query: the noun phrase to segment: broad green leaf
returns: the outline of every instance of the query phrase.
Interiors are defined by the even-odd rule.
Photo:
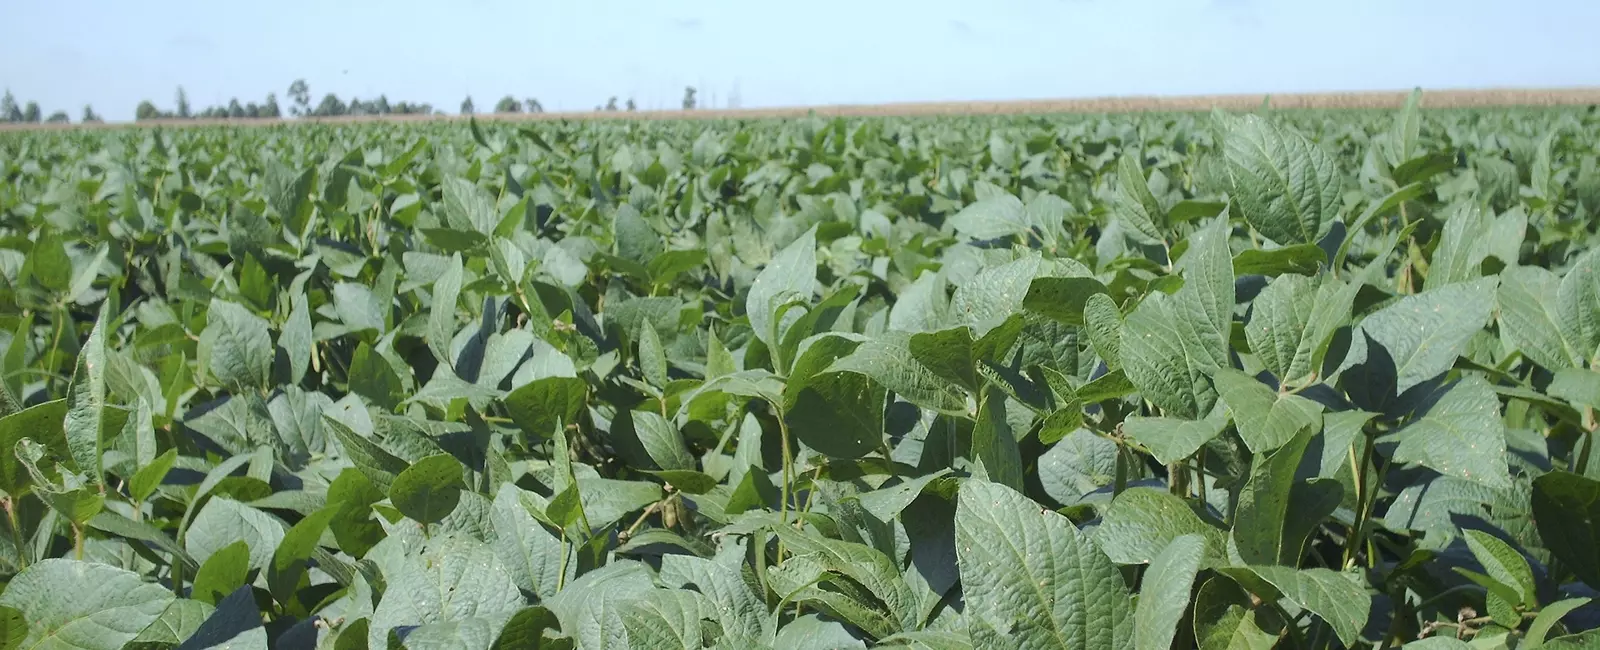
[[[1322,618],[1333,628],[1339,640],[1348,647],[1355,643],[1368,618],[1371,598],[1355,576],[1321,568],[1298,570],[1292,567],[1274,566],[1253,566],[1246,568],[1230,568],[1221,570],[1231,577],[1248,582],[1258,578],[1269,585],[1277,594],[1256,593],[1264,598],[1275,599],[1278,595]]]
[[[645,381],[653,387],[661,388],[667,385],[668,364],[666,356],[663,350],[661,341],[654,328],[647,320],[641,323],[638,335],[638,362]]]
[[[270,380],[274,347],[269,330],[269,323],[242,306],[230,302],[212,299],[207,315],[207,326],[201,337],[210,343],[209,371],[223,386],[236,391],[265,388]]]
[[[677,427],[657,413],[646,411],[633,411],[632,417],[634,431],[651,460],[662,470],[691,470],[695,468],[694,458],[690,453]]]
[[[309,369],[313,350],[313,333],[306,294],[301,292],[293,294],[291,311],[280,332],[277,341],[277,349],[283,353],[287,364],[282,375],[285,382],[292,385],[300,384]]]
[[[948,300],[945,289],[946,281],[942,274],[932,271],[925,271],[913,282],[900,291],[893,306],[890,308],[888,326],[892,331],[920,332],[935,331],[945,323]]]
[[[212,605],[193,600],[179,598],[172,600],[168,606],[155,621],[139,633],[127,647],[132,648],[150,647],[148,645],[178,645],[193,637],[203,623],[213,614],[215,609]]]
[[[350,392],[360,395],[366,398],[378,407],[392,411],[405,399],[405,385],[390,363],[365,342],[361,342],[357,347],[349,362],[348,376]]]
[[[0,490],[18,499],[29,492],[34,479],[15,454],[19,441],[29,439],[44,446],[51,454],[64,459],[74,458],[63,429],[64,420],[68,411],[68,401],[55,399],[0,418]]]
[[[169,449],[146,465],[138,469],[130,479],[128,488],[134,502],[141,503],[149,498],[167,475],[177,457],[177,449]]]
[[[956,384],[969,391],[978,391],[979,383],[976,372],[975,343],[967,326],[959,326],[932,332],[913,333],[907,341],[908,350],[915,361],[942,379]]]
[[[1232,540],[1240,558],[1248,564],[1298,566],[1307,539],[1339,505],[1344,491],[1337,481],[1328,479],[1296,480],[1296,472],[1313,437],[1319,432],[1315,429],[1304,430],[1269,455],[1257,457],[1239,497],[1232,528]]]
[[[1024,467],[1016,436],[1008,420],[1005,394],[995,389],[985,393],[972,433],[972,458],[977,466],[973,475],[996,484],[1007,486],[1019,492],[1023,491]]]
[[[430,540],[417,552],[407,553],[393,560],[394,564],[383,571],[387,586],[371,617],[368,638],[369,647],[386,647],[390,630],[400,626],[425,625],[482,619],[495,631],[527,604],[493,552],[481,542],[460,536],[444,535]]]
[[[1085,495],[1115,482],[1118,446],[1113,440],[1079,427],[1065,435],[1038,458],[1038,477],[1046,494],[1060,503],[1073,503]]]
[[[1280,447],[1307,429],[1320,430],[1322,422],[1322,406],[1298,395],[1275,392],[1271,388],[1245,373],[1229,368],[1217,370],[1214,380],[1220,397],[1227,405],[1240,436],[1254,454],[1264,454]]]
[[[633,261],[641,265],[648,264],[658,255],[662,253],[663,246],[660,237],[650,225],[631,204],[621,204],[612,217],[616,254],[621,258]]]
[[[662,557],[659,578],[665,586],[676,588],[692,588],[707,595],[718,605],[717,614],[725,635],[732,636],[741,634],[757,638],[769,638],[774,631],[774,622],[768,614],[767,606],[742,576],[740,567],[687,555],[671,554]]]
[[[1030,228],[1023,202],[1011,193],[979,199],[948,218],[947,224],[958,234],[968,239],[981,241],[1026,234]]]
[[[367,437],[353,431],[344,423],[324,413],[323,418],[323,426],[333,432],[343,451],[343,456],[351,461],[357,470],[361,471],[375,487],[387,494],[397,476],[408,468],[408,464]]]
[[[448,368],[454,368],[457,360],[450,355],[451,344],[456,332],[457,321],[456,308],[461,293],[464,273],[462,260],[460,254],[454,254],[432,288],[432,300],[429,306],[426,337],[429,348],[442,366]]]
[[[20,612],[28,627],[27,634],[16,647],[43,650],[119,650],[159,617],[173,600],[171,592],[160,585],[144,581],[138,574],[106,565],[65,559],[47,559],[30,566],[13,577],[0,597],[0,607],[10,607]]]
[[[1137,232],[1150,240],[1159,241],[1164,239],[1163,229],[1167,224],[1167,215],[1153,195],[1136,154],[1123,154],[1117,164],[1118,191],[1115,214]]]
[[[848,372],[867,376],[886,389],[919,406],[947,413],[965,413],[967,405],[966,392],[956,383],[943,378],[915,360],[909,349],[909,334],[890,331],[864,342],[849,354],[833,362],[823,373]]]
[[[1600,407],[1600,373],[1593,370],[1578,368],[1563,368],[1558,370],[1546,389],[1548,396],[1565,400],[1579,407]]]
[[[229,594],[248,582],[251,569],[250,547],[244,540],[238,540],[231,543],[212,553],[199,568],[193,579],[191,598],[214,606]]]
[[[529,383],[513,391],[503,399],[512,418],[527,435],[545,439],[555,435],[557,427],[574,423],[582,410],[588,385],[582,380],[572,377],[546,377]]]
[[[1479,267],[1488,254],[1486,237],[1493,223],[1491,214],[1487,213],[1481,205],[1474,201],[1458,206],[1446,221],[1437,246],[1429,263],[1427,281],[1427,287],[1443,287],[1454,283],[1472,280],[1480,276]]]
[[[1489,612],[1495,620],[1508,622],[1512,626],[1520,626],[1521,618],[1518,608],[1526,606],[1531,609],[1537,607],[1537,589],[1532,572],[1527,562],[1518,551],[1500,539],[1478,530],[1464,530],[1463,535],[1472,554],[1484,568],[1489,578],[1507,586],[1510,593],[1514,598],[1508,599],[1493,589],[1486,594]]]
[[[1123,422],[1124,433],[1148,449],[1158,462],[1169,464],[1180,461],[1192,455],[1208,442],[1222,433],[1228,423],[1228,411],[1220,406],[1202,420],[1181,420],[1177,418],[1130,416]]]
[[[317,549],[318,541],[327,529],[331,521],[339,512],[333,508],[325,508],[302,519],[289,529],[275,551],[267,574],[269,587],[275,599],[282,603],[287,603],[307,571],[308,563]]]
[[[1070,278],[1048,277],[1033,279],[1023,301],[1024,308],[1070,325],[1084,325],[1086,321],[1085,311],[1087,302],[1095,295],[1108,293],[1106,286],[1096,279],[1076,277]]]
[[[1241,589],[1233,580],[1222,576],[1214,576],[1204,582],[1194,597],[1194,630],[1198,647],[1204,650],[1272,650],[1283,633],[1283,624],[1270,608],[1253,608],[1249,594]]]
[[[564,554],[568,553],[562,541],[537,522],[523,502],[523,492],[513,484],[503,484],[495,497],[491,514],[495,535],[492,545],[497,556],[518,588],[525,592],[535,594],[544,600],[553,596],[562,580]],[[566,580],[570,582],[576,577],[576,563],[568,561]]]
[[[1552,603],[1542,608],[1529,627],[1522,647],[1537,648],[1543,645],[1549,633],[1560,620],[1569,613],[1590,603],[1592,599],[1587,597],[1566,599]]]
[[[859,458],[883,446],[883,425],[886,396],[885,386],[860,373],[834,371],[837,362],[856,351],[862,344],[856,340],[833,334],[815,336],[804,344],[783,391],[784,417],[791,433],[808,447],[835,458]]]
[[[1600,546],[1600,481],[1568,472],[1557,470],[1539,477],[1533,481],[1532,514],[1540,535],[1551,553],[1583,581],[1591,586],[1600,585],[1600,556],[1595,552]]]
[[[1348,320],[1351,304],[1359,288],[1358,284],[1339,282],[1327,277],[1316,278],[1287,274],[1274,278],[1252,303],[1250,322],[1244,328],[1251,350],[1264,367],[1283,383],[1296,383],[1321,370],[1323,360],[1335,331]]]
[[[389,491],[390,499],[396,509],[409,518],[425,525],[439,522],[454,511],[461,499],[461,492],[464,487],[462,476],[463,466],[450,454],[436,454],[419,460],[397,475]]]
[[[1175,539],[1153,560],[1142,581],[1141,592],[1134,616],[1135,648],[1169,648],[1176,633],[1176,627],[1184,615],[1189,603],[1189,593],[1206,552],[1207,542],[1200,535],[1185,535]]]
[[[512,616],[503,627],[490,650],[571,650],[574,642],[569,638],[554,637],[555,632],[559,632],[560,624],[555,615],[548,609],[542,606],[535,606],[522,609]],[[546,630],[551,631],[548,637]]]
[[[952,317],[946,322],[966,324],[971,327],[975,336],[982,337],[1014,315],[1021,311],[1032,282],[1042,277],[1059,276],[1088,276],[1088,270],[1075,262],[1052,260],[1030,253],[1018,259],[1002,264],[983,268],[956,289],[948,306]]]
[[[1204,238],[1184,255],[1185,283],[1172,297],[1158,291],[1148,296],[1126,317],[1120,340],[1122,368],[1144,397],[1161,408],[1167,416],[1194,419],[1210,411],[1217,398],[1210,376],[1219,368],[1229,367],[1228,346],[1234,302],[1234,285],[1225,218],[1221,218],[1201,232]]]
[[[1292,129],[1256,115],[1246,115],[1228,121],[1224,145],[1224,156],[1232,189],[1230,194],[1246,221],[1265,236],[1279,243],[1313,243],[1319,240],[1339,217],[1340,199],[1340,179],[1337,161],[1319,145]]]
[[[1492,312],[1497,278],[1486,278],[1433,289],[1405,297],[1363,320],[1352,335],[1350,352],[1343,364],[1347,368],[1369,359],[1367,336],[1383,346],[1393,360],[1395,384],[1392,395],[1397,395],[1448,370],[1466,347],[1469,340],[1481,330],[1489,320]]]
[[[1227,541],[1225,532],[1200,517],[1188,502],[1163,490],[1148,488],[1130,488],[1117,496],[1103,513],[1094,533],[1095,541],[1111,560],[1119,564],[1149,564],[1178,539],[1192,535],[1204,541],[1203,553],[1206,565],[1218,563],[1224,558]]]
[[[1065,518],[1039,506],[1011,488],[970,479],[960,487],[955,518],[957,556],[966,603],[966,616],[975,647],[1128,649],[1134,647],[1133,614],[1127,589],[1115,565]]]
[[[770,349],[776,349],[782,341],[784,319],[800,317],[797,311],[780,319],[780,309],[793,301],[809,307],[818,288],[816,274],[817,260],[815,227],[792,242],[773,258],[757,276],[750,289],[744,306],[754,335]]]
[[[1558,287],[1556,307],[1563,337],[1579,359],[1593,361],[1600,350],[1600,249],[1590,249],[1577,259],[1562,278]]]
[[[183,541],[187,550],[195,559],[203,564],[214,554],[237,541],[244,541],[250,548],[250,568],[264,571],[269,567],[275,551],[284,538],[285,530],[283,523],[271,515],[229,498],[217,496],[210,499],[190,524]]]
[[[1267,250],[1259,249],[1246,249],[1233,257],[1233,266],[1235,274],[1240,276],[1255,275],[1276,276],[1296,274],[1306,276],[1315,275],[1327,261],[1327,254],[1319,245],[1307,243],[1284,246]]]
[[[809,602],[836,617],[850,622],[877,639],[916,628],[918,616],[917,599],[892,559],[870,546],[804,534],[786,525],[776,525],[771,528],[793,554],[793,558],[775,568],[786,572],[782,579],[794,586],[780,591],[791,594],[796,586],[807,585],[795,597],[796,602]],[[793,585],[796,576],[805,576],[803,583]],[[868,598],[860,598],[853,590],[862,590]]]
[[[78,469],[87,473],[91,484],[100,485],[103,481],[102,457],[106,441],[118,431],[120,424],[113,424],[107,397],[105,374],[107,364],[106,339],[109,323],[109,304],[103,304],[94,327],[79,352],[66,398],[68,407],[63,423],[68,450]]]
[[[655,590],[648,567],[636,562],[626,561],[611,563],[604,567],[587,573],[558,594],[544,603],[560,620],[562,633],[572,638],[579,650],[621,650],[630,646],[620,618],[622,609]]]
[[[1584,359],[1563,335],[1559,296],[1560,279],[1544,268],[1519,266],[1503,270],[1497,295],[1500,333],[1504,341],[1547,369],[1556,370],[1580,365]]]
[[[1083,312],[1085,324],[1084,330],[1094,351],[1111,370],[1119,369],[1121,365],[1121,351],[1120,342],[1123,325],[1122,316],[1115,303],[1107,294],[1092,294],[1084,303]]]
[[[705,622],[715,622],[717,605],[701,593],[688,590],[657,590],[626,606],[621,613],[621,621],[631,647],[640,648],[685,649],[691,650],[705,647],[708,640]],[[721,632],[713,627],[712,632]]]
[[[1488,382],[1481,377],[1470,376],[1438,391],[1424,414],[1396,434],[1400,442],[1392,455],[1395,462],[1416,462],[1444,474],[1477,481],[1489,487],[1510,487],[1511,479],[1506,461],[1506,436],[1498,397]]]

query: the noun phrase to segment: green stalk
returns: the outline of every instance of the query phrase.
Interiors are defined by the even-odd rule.
[[[1372,432],[1364,430],[1364,448],[1356,470],[1356,479],[1357,505],[1356,518],[1349,537],[1346,541],[1343,565],[1347,567],[1353,563],[1356,553],[1361,547],[1372,499],[1367,483],[1368,471],[1374,451],[1374,438]]]
[[[16,510],[15,500],[7,498],[0,502],[6,513],[10,530],[17,555],[19,571],[28,566],[25,541],[21,532],[20,523]]]
[[[782,412],[780,410],[778,421],[780,430],[782,463],[782,479],[780,513],[780,520],[783,525],[788,525],[788,512],[791,495],[793,470],[792,465],[792,455],[789,431]],[[780,538],[777,559],[781,563],[784,553],[784,546]]]

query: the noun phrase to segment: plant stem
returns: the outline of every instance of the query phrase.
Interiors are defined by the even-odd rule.
[[[1372,432],[1364,430],[1364,449],[1356,467],[1356,484],[1357,508],[1356,517],[1349,536],[1346,542],[1343,565],[1349,568],[1361,546],[1371,498],[1367,484],[1368,472],[1374,450],[1374,436]]]
[[[28,566],[25,541],[21,531],[19,518],[17,514],[15,501],[9,497],[0,502],[6,512],[8,523],[17,555],[19,571]]]
[[[780,520],[783,525],[788,525],[788,513],[791,495],[793,470],[789,430],[785,421],[784,415],[780,410],[778,419],[781,443],[782,465],[782,481],[780,511]],[[784,551],[784,545],[780,538],[777,554],[777,561],[782,562]]]
[[[1129,469],[1127,455],[1128,451],[1120,442],[1117,446],[1117,452],[1115,470],[1113,500],[1126,490]]]

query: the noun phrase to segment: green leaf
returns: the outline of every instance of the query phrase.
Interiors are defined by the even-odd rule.
[[[1121,367],[1121,335],[1123,327],[1122,316],[1115,303],[1107,294],[1093,294],[1088,297],[1083,306],[1085,328],[1090,344],[1095,352],[1106,364],[1109,369],[1116,370]]]
[[[306,295],[302,292],[296,292],[291,299],[291,311],[278,336],[277,347],[283,354],[288,365],[281,372],[284,383],[297,385],[302,382],[310,365],[313,348],[313,333]]]
[[[1262,454],[1278,448],[1291,440],[1300,432],[1310,429],[1320,430],[1322,422],[1322,406],[1298,395],[1275,392],[1271,388],[1245,373],[1229,368],[1217,370],[1214,379],[1219,395],[1229,408],[1241,438],[1253,453]]]
[[[63,423],[68,451],[78,469],[87,473],[92,485],[102,485],[103,479],[102,456],[106,441],[118,432],[121,424],[113,424],[108,403],[105,376],[107,357],[105,338],[109,327],[109,303],[104,303],[99,311],[96,323],[79,352],[66,399],[68,407]]]
[[[916,360],[909,349],[909,334],[891,331],[864,342],[849,354],[833,362],[823,373],[848,372],[867,376],[886,389],[919,406],[946,413],[966,413],[967,394],[959,385],[938,375]]]
[[[1600,557],[1594,550],[1600,547],[1600,481],[1564,471],[1556,470],[1533,480],[1532,514],[1540,536],[1554,557],[1591,587],[1600,585]]]
[[[1258,249],[1247,249],[1234,256],[1233,263],[1234,273],[1239,276],[1254,275],[1279,276],[1285,274],[1314,275],[1327,261],[1326,253],[1319,245],[1307,243],[1285,246],[1268,250]]]
[[[456,332],[457,321],[456,308],[461,292],[464,274],[462,257],[458,253],[453,255],[443,271],[434,282],[432,300],[429,307],[426,338],[429,348],[442,366],[448,368],[454,368],[456,361],[450,353],[452,341]]]
[[[682,435],[674,425],[657,413],[646,411],[633,411],[632,416],[635,431],[639,441],[650,458],[660,469],[671,470],[691,470],[695,468],[695,461],[685,444]]]
[[[979,386],[976,370],[975,343],[967,326],[957,326],[943,330],[911,334],[907,343],[911,356],[924,367],[942,379],[956,384],[969,391],[976,392]]]
[[[1518,551],[1498,538],[1478,530],[1463,530],[1469,550],[1487,572],[1488,577],[1508,587],[1512,598],[1506,598],[1492,590],[1486,595],[1489,612],[1497,622],[1505,622],[1509,628],[1519,627],[1521,622],[1519,607],[1537,608],[1536,586],[1532,572],[1527,562]]]
[[[463,466],[450,454],[436,454],[421,459],[397,475],[389,491],[390,499],[396,509],[409,518],[425,525],[439,522],[454,511],[460,501],[462,490],[465,486],[462,478]]]
[[[1439,243],[1429,261],[1427,280],[1427,287],[1443,287],[1453,283],[1468,281],[1481,277],[1480,266],[1488,254],[1485,235],[1489,234],[1493,223],[1492,217],[1476,200],[1458,205],[1444,224]]]
[[[397,476],[408,468],[408,464],[371,440],[351,430],[347,425],[325,413],[322,422],[323,426],[334,433],[334,437],[338,439],[345,458],[349,459],[361,473],[365,475],[372,485],[387,494]]]
[[[1202,650],[1271,650],[1282,636],[1283,624],[1270,608],[1252,608],[1249,594],[1241,589],[1232,579],[1217,575],[1205,581],[1195,595],[1194,626],[1197,645]]]
[[[548,609],[542,606],[534,606],[521,609],[507,621],[490,650],[571,650],[574,642],[569,638],[553,638],[545,634],[545,630],[560,631],[560,623],[554,614]]]
[[[621,611],[621,621],[631,647],[693,650],[705,647],[707,640],[707,630],[702,621],[715,621],[717,605],[701,593],[687,590],[659,590],[629,604]],[[712,628],[714,634],[721,630]]]
[[[1490,487],[1508,487],[1512,484],[1506,457],[1506,442],[1504,422],[1501,416],[1499,400],[1491,385],[1481,377],[1469,376],[1433,394],[1433,402],[1422,416],[1398,432],[1399,444],[1392,455],[1395,462],[1416,462],[1443,474],[1473,480]]]
[[[745,310],[755,336],[770,349],[778,349],[784,330],[780,312],[783,305],[794,302],[809,306],[818,288],[817,277],[816,229],[812,228],[792,242],[773,258],[757,276],[749,290],[745,305]],[[799,318],[799,313],[794,313],[786,318]]]
[[[1397,395],[1450,369],[1467,344],[1488,322],[1492,313],[1497,278],[1487,278],[1470,282],[1454,284],[1407,296],[1363,320],[1352,337],[1350,352],[1343,364],[1344,369],[1369,359],[1366,334],[1384,347],[1393,360],[1396,383],[1392,395]]]
[[[1119,564],[1150,564],[1177,539],[1194,536],[1204,540],[1205,565],[1222,563],[1227,543],[1224,531],[1201,519],[1188,503],[1164,490],[1149,488],[1129,488],[1115,498],[1101,516],[1101,522],[1094,532],[1095,541],[1111,560]]]
[[[363,396],[379,407],[392,412],[405,399],[405,385],[388,360],[377,354],[367,342],[361,342],[357,347],[349,362],[348,380],[350,392]]]
[[[1579,257],[1561,280],[1558,288],[1556,305],[1564,338],[1573,349],[1579,359],[1594,360],[1600,347],[1600,249],[1591,249]]]
[[[662,253],[663,247],[660,237],[631,204],[621,204],[612,217],[616,253],[620,257],[645,266]]]
[[[428,541],[421,549],[391,558],[388,566],[381,567],[387,586],[371,615],[368,632],[368,647],[386,647],[390,630],[400,626],[441,624],[481,619],[489,630],[498,630],[527,604],[494,553],[482,542],[456,535],[442,535]]]
[[[973,475],[1020,492],[1023,490],[1024,468],[1016,436],[1007,418],[1007,396],[999,390],[990,390],[985,392],[972,433],[972,457],[977,465]]]
[[[267,573],[269,587],[273,597],[281,603],[288,603],[307,571],[308,563],[317,549],[319,540],[327,529],[331,521],[339,512],[334,508],[325,508],[302,519],[289,529],[275,550],[271,564]]]
[[[1250,564],[1298,566],[1307,539],[1339,505],[1343,496],[1343,489],[1338,481],[1329,479],[1296,480],[1296,471],[1318,429],[1303,429],[1299,434],[1269,455],[1257,458],[1250,470],[1249,478],[1238,498],[1232,529],[1232,539],[1242,561]]]
[[[239,539],[213,552],[200,567],[193,580],[191,595],[194,599],[214,606],[223,598],[248,582],[251,568],[250,546],[244,541]]]
[[[1581,368],[1563,368],[1557,371],[1546,390],[1549,396],[1565,400],[1578,407],[1593,407],[1600,406],[1600,372]]]
[[[1543,646],[1548,634],[1563,617],[1569,613],[1590,603],[1592,599],[1588,598],[1570,598],[1551,603],[1542,608],[1529,627],[1523,643],[1520,647],[1529,648],[1537,648]]]
[[[666,356],[662,348],[662,343],[655,330],[648,320],[640,322],[638,349],[639,354],[638,359],[642,374],[646,382],[654,387],[661,388],[666,386],[668,382],[668,364]]]
[[[1255,114],[1228,120],[1224,146],[1224,157],[1232,189],[1230,194],[1246,221],[1265,236],[1279,243],[1316,243],[1339,217],[1340,201],[1340,175],[1337,161],[1323,148],[1291,128],[1273,123]]]
[[[177,454],[177,449],[169,449],[147,465],[138,469],[129,481],[129,493],[135,503],[141,503],[148,499],[162,482],[176,460]]]
[[[783,391],[783,416],[791,433],[808,447],[835,458],[859,458],[883,446],[883,425],[886,394],[884,387],[863,374],[832,371],[838,361],[855,352],[862,344],[856,340],[833,334],[822,334],[812,338],[801,345],[801,351]]]
[[[804,534],[787,525],[772,525],[771,529],[793,554],[792,558],[775,568],[783,571],[778,581],[788,583],[777,589],[781,594],[793,593],[800,588],[795,602],[807,602],[857,626],[877,639],[916,628],[918,616],[917,597],[904,580],[894,561],[876,549],[867,545]]]
[[[1046,277],[1033,280],[1023,301],[1024,308],[1070,325],[1084,325],[1086,321],[1085,313],[1086,305],[1093,296],[1108,294],[1108,289],[1100,282],[1092,278],[1074,277],[1070,278]]]
[[[1028,233],[1030,226],[1023,202],[1012,194],[1001,194],[981,199],[966,206],[947,220],[947,224],[958,234],[968,239],[983,241]]]
[[[1152,562],[1144,577],[1134,617],[1135,648],[1167,648],[1171,646],[1176,632],[1176,627],[1185,614],[1189,601],[1189,593],[1206,552],[1207,544],[1204,538],[1198,535],[1185,535],[1175,539]]]
[[[138,574],[107,565],[62,559],[46,559],[23,570],[14,577],[0,596],[0,606],[20,611],[28,627],[26,636],[17,647],[35,649],[119,650],[159,617],[173,600],[171,592],[160,585],[144,581]]]
[[[1371,599],[1357,577],[1321,568],[1298,570],[1291,567],[1273,566],[1253,566],[1246,568],[1234,567],[1220,570],[1231,577],[1249,582],[1255,577],[1266,582],[1284,598],[1320,617],[1332,627],[1341,643],[1350,646],[1354,645],[1367,620]],[[1268,594],[1256,593],[1270,600]]]
[[[1146,447],[1157,460],[1163,464],[1175,463],[1191,456],[1209,441],[1220,435],[1228,423],[1228,411],[1219,406],[1203,420],[1180,420],[1175,418],[1130,416],[1123,423],[1124,433]]]
[[[211,342],[209,371],[223,386],[236,391],[265,388],[269,385],[274,346],[269,331],[269,323],[242,306],[213,298],[207,313],[207,326],[201,337]]]
[[[1164,237],[1162,230],[1167,224],[1167,216],[1151,191],[1137,155],[1131,153],[1120,156],[1117,166],[1118,190],[1115,214],[1134,229],[1139,234],[1153,241],[1162,241]]]
[[[283,540],[285,532],[283,523],[271,515],[228,498],[217,496],[210,499],[193,520],[185,534],[184,545],[191,555],[204,565],[213,554],[238,541],[243,541],[249,546],[250,554],[249,566],[253,569],[264,571],[270,566],[274,552]]]
[[[1296,383],[1321,370],[1323,360],[1335,331],[1348,320],[1351,306],[1360,285],[1335,281],[1329,277],[1313,278],[1296,275],[1282,275],[1272,280],[1252,303],[1250,320],[1244,329],[1251,350],[1264,367],[1283,383]]]
[[[1498,305],[1499,331],[1506,344],[1522,351],[1524,355],[1548,369],[1557,370],[1582,364],[1584,359],[1569,343],[1563,335],[1558,293],[1561,280],[1543,267],[1519,267],[1505,269],[1500,275],[1500,285],[1497,293]]]
[[[975,336],[982,337],[1021,311],[1032,282],[1041,277],[1061,275],[1088,276],[1088,270],[1077,263],[1058,260],[1048,260],[1033,252],[1018,259],[995,266],[984,267],[955,290],[948,309],[953,316],[947,322],[964,324],[971,327]]]
[[[524,503],[524,493],[512,483],[503,484],[495,497],[490,515],[495,534],[492,545],[496,554],[518,588],[525,592],[538,595],[543,600],[555,595],[562,580],[564,561],[570,561],[570,557],[564,558],[567,549],[561,540],[538,523]],[[566,581],[576,578],[576,565],[566,567]]]
[[[1228,355],[1234,299],[1234,281],[1228,248],[1225,216],[1197,234],[1204,237],[1185,254],[1185,284],[1174,296],[1154,291],[1126,318],[1120,340],[1122,368],[1144,397],[1161,408],[1167,416],[1194,419],[1210,411],[1217,398],[1210,376],[1216,369],[1231,366]]]
[[[960,487],[955,518],[956,552],[966,603],[965,616],[975,647],[1086,648],[1126,649],[1134,647],[1133,614],[1126,587],[1116,566],[1065,518],[1042,507],[1009,487],[970,479]]]
[[[456,176],[446,176],[441,183],[445,223],[454,230],[486,236],[492,235],[500,220],[500,216],[493,197],[485,190],[470,180]]]
[[[33,478],[15,454],[19,442],[25,438],[43,445],[53,456],[70,460],[73,456],[64,433],[63,425],[69,403],[65,400],[55,400],[30,407],[19,412],[10,414],[0,419],[0,489],[17,499],[28,493],[33,484]]]
[[[503,399],[511,417],[527,435],[545,439],[555,435],[557,427],[575,422],[582,410],[586,396],[587,384],[581,379],[570,377],[546,377],[529,383],[515,390]]]

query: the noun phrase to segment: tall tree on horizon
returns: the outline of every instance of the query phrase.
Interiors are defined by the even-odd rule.
[[[176,111],[177,117],[186,119],[191,117],[191,108],[185,91],[183,87],[179,86],[176,92]]]
[[[469,94],[461,103],[459,113],[463,115],[472,115],[475,111],[474,105],[472,99]]]
[[[309,87],[304,79],[296,79],[290,86],[287,93],[288,98],[295,104],[290,113],[296,116],[305,116],[310,114],[310,92]]]

